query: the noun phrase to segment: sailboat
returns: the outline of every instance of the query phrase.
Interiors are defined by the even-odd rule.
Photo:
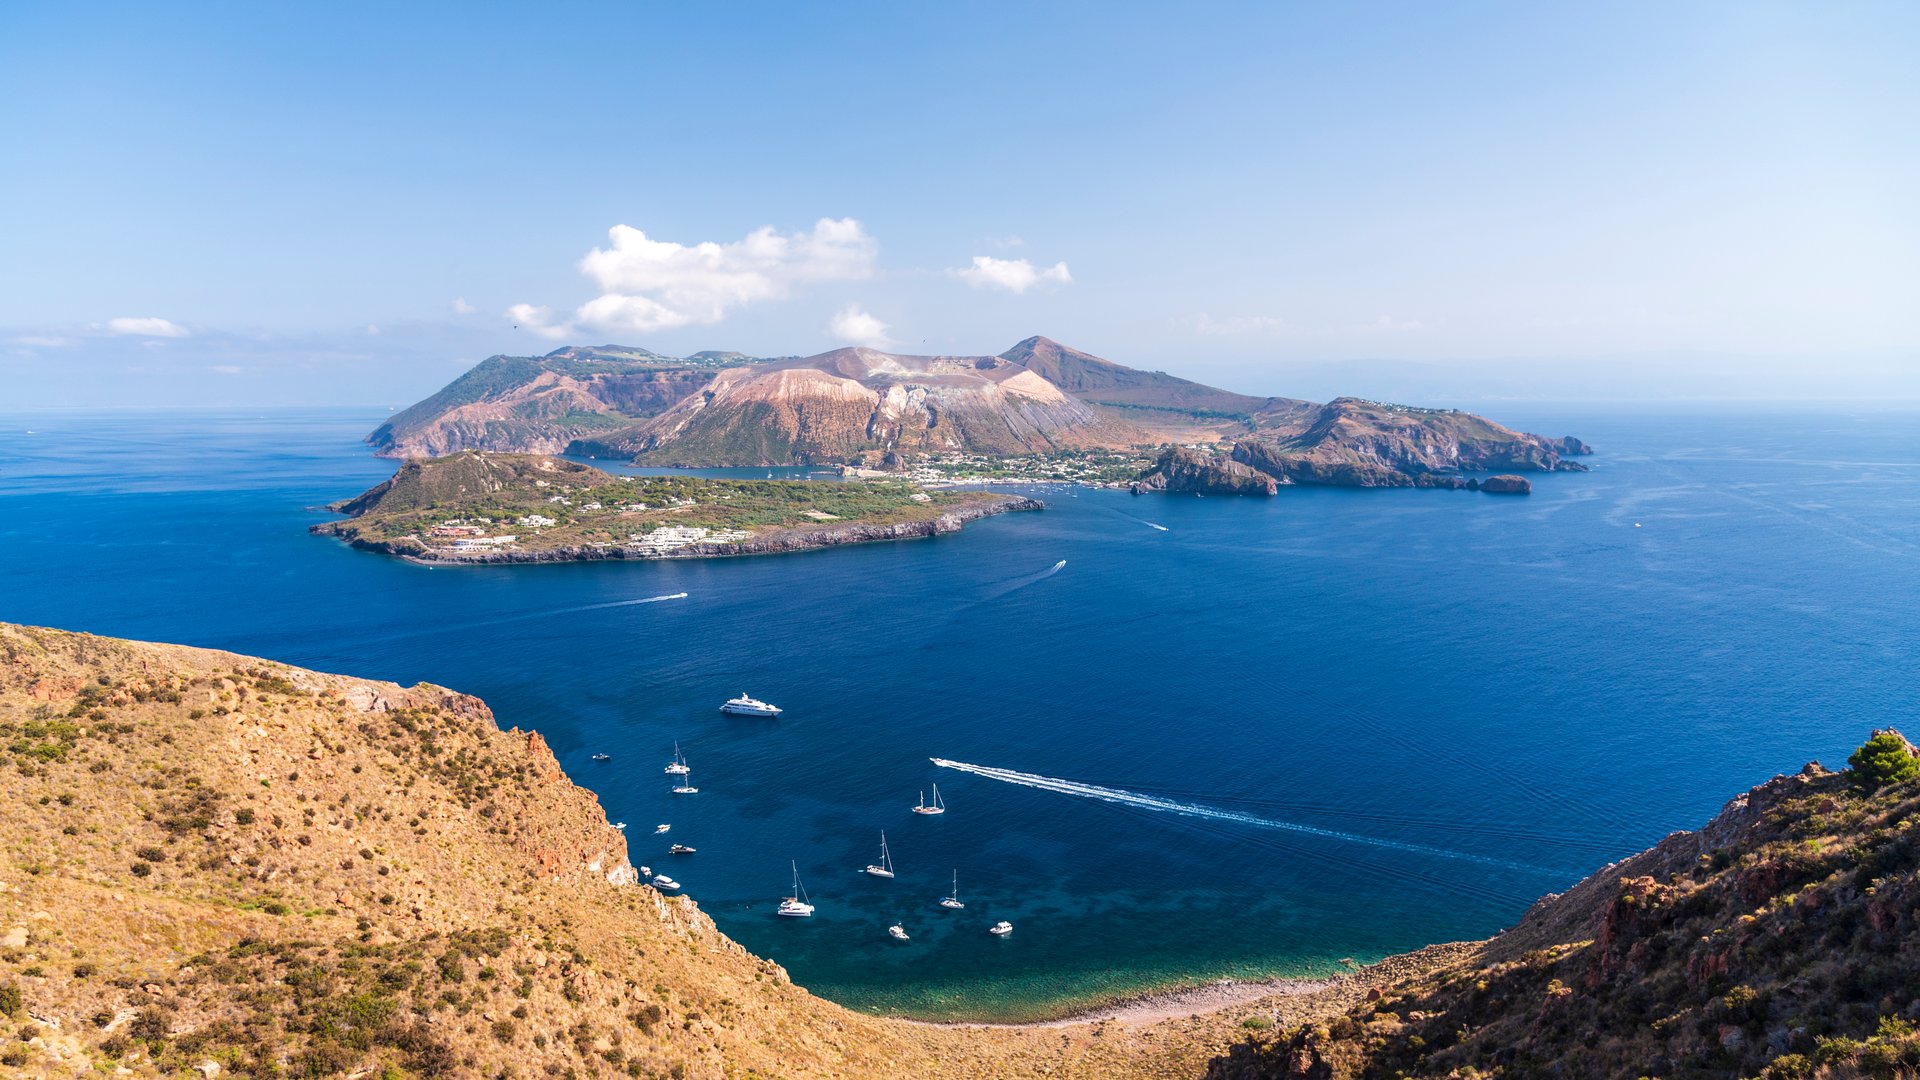
[[[809,901],[797,873],[797,862],[791,864],[793,868],[793,888],[794,894],[783,898],[777,910],[777,915],[793,917],[809,917],[813,915],[815,908]]]
[[[958,899],[957,881],[957,868],[954,873],[951,895],[942,898],[939,902],[941,907],[952,909],[962,909],[966,905]]]
[[[679,784],[671,789],[672,793],[677,794],[693,794],[698,792],[698,788],[691,785],[689,774],[683,774]]]
[[[871,864],[866,867],[865,872],[870,875],[890,879],[895,877],[893,866],[883,830],[881,837],[881,852],[882,858],[879,864]]]
[[[677,740],[674,745],[674,758],[663,770],[667,775],[687,775],[690,770],[680,749]]]
[[[933,787],[933,801],[930,805],[926,802],[925,791],[921,792],[919,804],[912,808],[914,813],[925,815],[936,815],[945,813],[945,808],[936,784]]]

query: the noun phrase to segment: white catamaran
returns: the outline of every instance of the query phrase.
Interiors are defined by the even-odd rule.
[[[674,759],[662,770],[669,775],[687,775],[690,769],[676,740],[674,747]]]
[[[951,894],[942,898],[939,902],[942,907],[950,909],[962,909],[966,905],[958,899],[957,879],[957,867],[954,873]]]
[[[778,707],[752,697],[744,692],[737,697],[729,700],[719,709],[724,713],[747,716],[777,717],[783,711]]]
[[[893,866],[883,830],[881,837],[881,861],[877,864],[869,864],[865,869],[866,873],[873,876],[890,879],[895,877]]]
[[[793,890],[794,894],[783,898],[777,910],[777,915],[793,917],[809,917],[813,915],[815,908],[808,900],[807,895],[797,873],[797,862],[791,863],[793,870]]]
[[[920,802],[912,809],[915,813],[925,815],[936,815],[945,813],[945,808],[936,784],[932,786],[933,794],[933,803],[927,804],[924,790],[920,793]]]

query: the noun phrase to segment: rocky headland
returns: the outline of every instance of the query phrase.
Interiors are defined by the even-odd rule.
[[[310,532],[340,538],[356,548],[436,564],[461,565],[749,556],[891,540],[921,539],[956,532],[971,522],[1002,513],[1044,509],[1044,503],[1023,496],[974,490],[927,491],[898,481],[853,482],[730,480],[682,476],[615,476],[589,466],[552,457],[464,451],[446,458],[408,461],[389,479],[356,497],[327,507],[348,517],[311,525]]]

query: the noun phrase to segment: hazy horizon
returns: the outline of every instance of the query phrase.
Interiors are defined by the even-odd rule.
[[[1909,116],[1920,95],[1920,9],[1893,3],[1538,6],[1487,3],[1441,7],[1225,6],[1168,14],[1088,5],[941,12],[886,7],[654,10],[586,4],[547,16],[432,6],[361,13],[226,6],[9,9],[0,22],[0,127],[14,167],[0,175],[0,406],[412,403],[485,357],[615,341],[677,355],[703,349],[800,356],[855,343],[914,353],[990,354],[1036,332],[1113,360],[1254,394],[1418,400],[1863,400],[1920,398],[1920,129]]]

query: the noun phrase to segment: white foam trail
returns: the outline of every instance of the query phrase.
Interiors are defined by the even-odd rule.
[[[1559,876],[1561,872],[1542,867],[1424,845],[1383,839],[1313,826],[1259,817],[1254,815],[1108,787],[938,758],[930,758],[935,765],[1018,785],[1114,803],[1265,828],[1269,828],[1418,854],[1467,861],[1509,869]]]
[[[679,593],[575,607],[549,612],[537,613],[541,615],[547,615],[571,613],[653,603],[687,598],[689,594],[685,592]]]

